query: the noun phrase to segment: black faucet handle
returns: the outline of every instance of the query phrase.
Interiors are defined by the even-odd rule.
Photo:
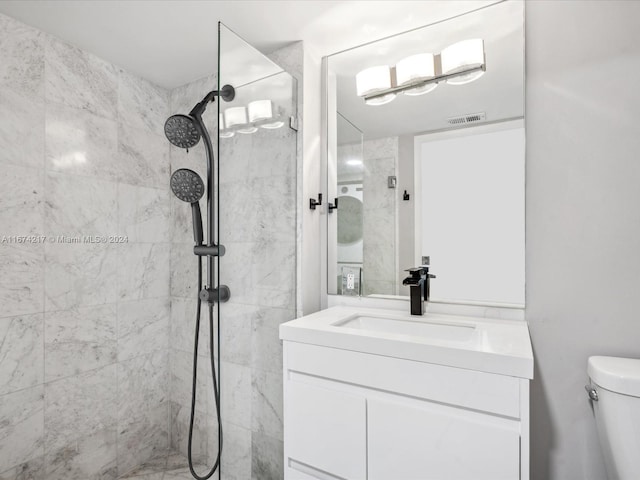
[[[424,268],[416,267],[405,270],[411,275],[403,280],[403,285],[417,285],[421,283],[425,279],[425,275],[427,275],[427,270],[426,272]]]
[[[420,275],[423,273],[428,273],[428,266],[425,266],[421,267],[415,267],[404,270],[412,274],[412,276],[415,275]]]

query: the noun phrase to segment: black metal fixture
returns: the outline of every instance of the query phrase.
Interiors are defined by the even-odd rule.
[[[315,210],[317,206],[321,206],[322,204],[322,193],[319,193],[318,196],[318,200],[316,201],[315,199],[311,198],[310,201],[310,208],[311,210]]]
[[[442,83],[451,79],[467,75],[476,72],[486,72],[486,64],[476,66],[466,68],[460,71],[448,74],[441,74],[429,79],[420,79],[411,82],[405,85],[395,86],[371,93],[363,96],[364,100],[369,101],[387,96],[388,95],[402,92],[426,85]]]
[[[202,179],[194,171],[187,169],[179,169],[172,175],[170,184],[173,192],[179,199],[191,204],[195,245],[193,250],[198,259],[198,291],[194,347],[192,389],[192,396],[188,440],[188,461],[191,474],[196,480],[205,480],[211,478],[220,465],[222,450],[222,426],[220,402],[219,375],[216,376],[214,338],[214,318],[213,311],[215,304],[228,301],[230,297],[230,290],[225,284],[214,287],[216,280],[214,260],[224,255],[225,247],[215,243],[214,204],[214,186],[215,178],[213,145],[202,117],[209,103],[214,101],[218,97],[228,102],[235,98],[235,88],[226,84],[222,89],[209,92],[187,115],[180,114],[171,116],[165,123],[165,135],[174,146],[188,150],[198,144],[201,138],[204,139],[207,165],[207,179],[206,190]],[[207,304],[208,309],[210,356],[218,430],[218,449],[215,463],[207,473],[199,475],[194,471],[192,450],[197,386],[197,365],[202,302]],[[199,201],[206,191],[207,197],[207,237],[204,245],[202,222]],[[220,316],[218,313],[218,350],[218,375],[220,372]],[[207,283],[203,288],[203,257],[207,258]],[[218,282],[220,267],[218,261],[217,268]]]
[[[410,199],[410,194],[408,194],[407,190],[404,190],[403,196],[403,200],[405,201],[409,201]]]
[[[202,246],[203,240],[203,232],[201,212],[199,202],[203,195],[205,190],[203,181],[197,173],[189,169],[178,169],[172,175],[170,179],[170,186],[172,191],[177,198],[185,202],[190,203],[192,210],[192,217],[194,240],[196,247]]]
[[[410,303],[411,315],[416,315],[420,316],[424,314],[424,302],[428,301],[430,296],[430,278],[436,278],[435,275],[429,274],[429,265],[422,265],[422,266],[405,270],[411,275],[403,280],[403,285],[409,285],[410,289]]]
[[[338,209],[338,198],[336,197],[333,204],[332,203],[328,203],[328,209],[329,213],[332,213],[332,211]]]

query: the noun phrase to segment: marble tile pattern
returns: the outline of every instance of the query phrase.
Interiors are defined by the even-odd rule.
[[[44,34],[33,28],[16,21],[9,17],[2,15],[0,19],[0,50],[2,54],[2,62],[0,62],[0,85],[11,87],[30,96],[42,97],[44,82],[44,70],[45,66],[44,59]]]
[[[45,98],[48,103],[65,105],[83,111],[87,111],[108,119],[115,119],[117,115],[118,99],[118,69],[113,65],[93,55],[50,36],[47,36],[44,42],[45,70]]]
[[[18,472],[31,469],[24,464],[43,458],[44,452],[44,389],[43,384],[20,390],[0,396],[0,426],[2,434],[0,438],[0,464],[2,470],[12,470]],[[9,477],[9,474],[0,472],[0,476]]]
[[[187,458],[182,454],[174,450],[160,451],[146,462],[119,478],[124,479],[147,480],[192,480],[193,478],[189,470]],[[206,465],[196,463],[193,468],[201,475],[208,470]]]
[[[0,161],[5,173],[0,182],[0,369],[3,380],[0,390],[0,480],[112,480],[129,473],[134,478],[171,480],[190,477],[182,456],[164,454],[170,446],[185,453],[189,418],[197,264],[193,255],[189,205],[174,200],[167,187],[171,171],[185,166],[205,177],[206,165],[202,143],[187,152],[170,146],[163,135],[163,123],[170,114],[187,111],[217,84],[212,75],[168,92],[89,53],[0,14],[0,109],[12,113],[0,117]],[[286,126],[281,129],[236,136],[220,145],[221,240],[229,249],[221,264],[222,282],[230,286],[233,296],[221,312],[223,426],[227,445],[222,461],[226,479],[282,478],[282,427],[281,348],[277,327],[296,313],[297,243],[300,239],[296,207],[301,192],[298,134]],[[194,449],[197,459],[210,462],[217,446],[217,423],[210,370],[207,321],[201,330],[198,411]],[[302,80],[302,47],[286,47],[274,57]],[[137,467],[162,453],[162,472]],[[213,134],[217,123],[217,108],[210,108],[204,117]]]
[[[73,173],[80,176],[116,182],[120,173],[118,162],[113,162],[117,155],[118,135],[117,123],[115,119],[102,117],[94,113],[67,106],[48,103],[45,119],[46,146],[45,151],[45,164],[48,171],[54,171],[63,174]]]
[[[12,317],[0,318],[0,377],[2,381],[0,385],[0,395],[43,384],[43,365],[44,361],[43,336],[43,313],[35,314]]]
[[[15,165],[21,167],[30,167],[38,170],[39,174],[44,166],[45,128],[44,103],[42,96],[36,96],[11,88],[16,86],[9,84],[0,84],[0,110],[4,113],[0,117],[0,143],[2,147],[0,151],[0,165]],[[25,56],[30,52],[26,51]],[[10,112],[8,115],[3,112]]]
[[[300,194],[298,162],[301,129],[298,133],[286,126],[276,130],[260,130],[252,135],[237,134],[233,137],[219,140],[220,194],[219,240],[226,248],[226,255],[220,259],[220,279],[231,289],[231,299],[220,307],[222,405],[225,442],[222,461],[222,477],[234,480],[282,478],[283,467],[282,444],[282,346],[278,336],[278,325],[296,316],[298,258],[296,245],[299,240],[296,203]],[[195,312],[197,262],[193,261],[190,211],[187,205],[172,199],[171,290],[172,303],[171,350],[172,447],[185,454],[190,396],[186,375],[191,369]],[[211,388],[199,391],[205,399],[198,399],[197,410],[208,408],[206,425],[200,424],[196,432],[198,449],[205,448],[209,463],[215,460],[218,427]],[[215,83],[215,79],[208,77],[171,91],[171,113],[186,113]],[[191,168],[205,178],[206,166],[204,152],[199,144],[188,152],[174,148],[170,149],[171,169]],[[294,45],[274,53],[271,57],[302,81],[302,45]],[[208,353],[201,339],[199,368]],[[215,126],[215,118],[207,117],[206,122]],[[204,214],[206,205],[200,202]],[[206,332],[204,321],[202,335]]]
[[[113,480],[168,448],[170,427],[169,362],[171,204],[169,186],[169,145],[163,134],[163,124],[169,112],[169,92],[82,50],[0,14],[0,152],[0,272],[0,480]]]
[[[170,302],[168,297],[162,297],[128,302],[119,302],[117,306],[118,331],[117,350],[117,355],[119,363],[139,356],[152,354],[157,351],[167,351],[168,345],[170,310]]]
[[[46,313],[45,338],[44,345],[47,362],[45,366],[45,381],[51,381],[76,375],[115,363],[117,358],[117,311],[115,303],[91,307],[86,307],[50,312]]]

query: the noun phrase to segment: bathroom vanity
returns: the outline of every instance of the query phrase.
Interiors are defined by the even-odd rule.
[[[414,317],[402,311],[336,306],[281,325],[280,336],[284,344],[284,435],[285,479],[348,479],[352,480],[429,479],[489,480],[529,479],[529,382],[533,376],[533,356],[526,322],[436,314]]]

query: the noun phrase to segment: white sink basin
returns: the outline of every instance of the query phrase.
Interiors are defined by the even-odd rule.
[[[437,364],[524,378],[533,378],[533,356],[526,322],[428,313],[421,317],[414,317],[405,311],[340,306],[336,306],[280,325],[280,339],[290,341]]]
[[[406,319],[369,315],[355,315],[334,323],[333,326],[396,335],[408,335],[414,337],[423,337],[432,341],[455,342],[468,342],[474,340],[476,336],[476,330],[474,325],[456,324],[452,324],[429,321],[414,321]]]

